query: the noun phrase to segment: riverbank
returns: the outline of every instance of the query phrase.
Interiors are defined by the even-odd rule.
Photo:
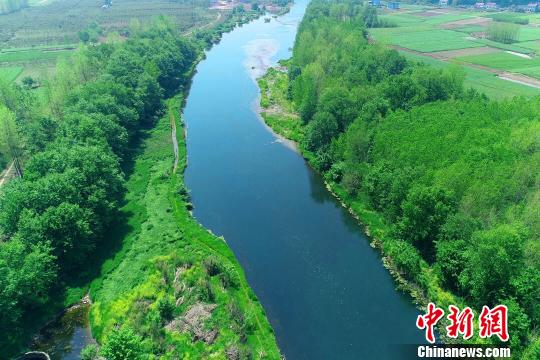
[[[464,301],[441,287],[440,280],[425,261],[413,265],[421,267],[419,271],[422,275],[422,282],[413,281],[408,273],[398,267],[393,259],[393,253],[400,251],[399,241],[391,236],[391,229],[382,216],[369,205],[367,194],[361,192],[355,197],[350,196],[341,185],[325,177],[325,186],[364,228],[366,233],[370,238],[370,245],[380,251],[384,267],[388,270],[395,280],[398,289],[410,295],[415,305],[420,309],[425,309],[428,302],[435,302],[439,306],[445,308],[449,305],[465,306]],[[281,60],[279,66],[269,69],[267,73],[257,81],[261,90],[260,105],[261,116],[268,126],[279,136],[283,136],[296,143],[298,151],[312,167],[316,171],[313,165],[316,155],[303,146],[303,141],[305,134],[305,128],[299,115],[295,112],[293,103],[287,99],[288,83],[287,67],[289,64],[289,60]],[[439,324],[441,331],[447,325],[444,318]],[[447,338],[443,334],[441,340],[452,343],[452,339]],[[478,343],[486,342],[479,338],[474,340]],[[445,330],[439,333],[444,334]]]
[[[199,226],[190,214],[189,195],[182,182],[182,173],[185,166],[185,143],[182,138],[175,147],[177,134],[171,130],[181,123],[180,110],[183,105],[182,94],[167,100],[166,112],[154,129],[142,129],[123,170],[129,179],[126,185],[125,201],[108,231],[102,244],[89,261],[84,271],[74,273],[55,300],[54,310],[68,308],[79,301],[89,290],[92,300],[96,300],[90,315],[93,335],[102,344],[107,343],[110,335],[123,325],[146,339],[140,351],[162,354],[164,344],[182,347],[186,353],[181,355],[199,357],[208,354],[248,355],[253,351],[278,359],[279,352],[270,326],[261,307],[246,282],[242,270],[222,240],[215,240],[222,244],[214,248],[203,241],[207,234],[203,228],[199,234],[192,230]],[[46,341],[34,342],[31,347],[54,353],[60,359],[78,358],[81,346],[94,343],[87,322],[78,322],[74,327],[57,317],[41,331],[52,334]],[[195,66],[206,56],[202,49],[219,40],[223,33],[263,15],[257,11],[229,15],[215,27],[197,31],[192,40],[198,43],[197,56],[186,73],[187,78],[193,77]],[[149,286],[156,266],[163,271],[164,280],[172,270],[176,283],[169,284],[164,288],[153,288],[159,296],[151,303],[143,293],[143,300],[129,291]],[[161,192],[150,191],[151,184],[164,185],[150,179],[162,170],[160,179],[169,175],[180,178],[177,188]],[[158,215],[165,210],[175,215],[166,219],[175,228],[161,227],[166,216]],[[178,266],[189,272],[188,280],[180,281],[177,277]],[[199,241],[199,245],[187,250],[178,244],[180,240],[188,243]],[[195,321],[188,326],[174,327],[187,318]],[[164,130],[168,135],[168,142],[161,139],[155,145],[155,137],[160,138]],[[118,312],[116,306],[131,307],[128,313]],[[207,326],[212,328],[201,332],[197,329]],[[183,341],[171,340],[175,336],[183,337]],[[158,162],[163,166],[158,170],[154,167]],[[180,208],[187,209],[186,213],[178,213]],[[191,228],[177,230],[178,225]],[[198,246],[205,247],[205,252],[200,252]],[[175,203],[177,196],[181,197],[179,204]],[[135,322],[130,316],[140,316]],[[149,307],[139,308],[143,302]],[[178,136],[186,134],[179,129]],[[168,258],[156,260],[155,256]],[[182,169],[176,173],[177,166]],[[146,203],[148,197],[153,199]]]
[[[133,174],[127,182],[127,202],[121,211],[128,219],[122,250],[105,264],[102,275],[91,284],[91,296],[94,301],[90,315],[92,331],[98,341],[102,341],[120,324],[138,329],[145,335],[141,342],[143,351],[167,357],[185,358],[226,357],[233,359],[237,356],[250,354],[256,358],[276,359],[280,357],[271,326],[266,319],[264,311],[247,283],[242,269],[222,238],[214,236],[195,221],[190,214],[191,204],[181,176],[186,165],[186,149],[183,131],[179,131],[178,142],[179,161],[177,172],[172,171],[174,159],[171,131],[171,120],[181,127],[180,111],[182,104],[181,95],[169,100],[168,113],[162,117],[153,129],[147,132],[142,152],[135,161]]]

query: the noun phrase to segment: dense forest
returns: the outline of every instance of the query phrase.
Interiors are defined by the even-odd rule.
[[[61,291],[64,281],[81,271],[97,248],[103,245],[102,240],[122,198],[124,182],[123,168],[131,153],[141,128],[150,126],[163,111],[163,98],[174,93],[185,84],[198,54],[197,47],[189,41],[175,35],[165,22],[160,22],[122,43],[113,43],[81,49],[74,57],[61,66],[47,88],[45,109],[40,109],[33,93],[14,85],[3,83],[0,90],[3,144],[8,144],[8,152],[12,158],[25,161],[22,178],[11,181],[3,187],[0,197],[0,284],[0,311],[4,314],[0,319],[0,331],[7,336],[0,338],[0,347],[5,350],[12,349],[20,344],[24,324],[45,306],[49,305],[53,294]]]
[[[407,285],[419,301],[433,301],[443,307],[453,303],[470,306],[477,311],[484,305],[506,304],[509,310],[510,344],[516,356],[525,359],[540,359],[540,342],[537,331],[540,321],[540,178],[540,99],[527,100],[519,98],[497,103],[476,92],[463,86],[463,74],[459,68],[441,70],[408,61],[393,50],[367,42],[366,23],[375,23],[372,13],[354,1],[331,1],[313,0],[309,6],[297,36],[292,59],[285,62],[288,67],[286,75],[274,69],[261,82],[263,107],[271,109],[264,117],[274,129],[299,142],[301,149],[314,168],[322,173],[332,189],[356,212],[369,229],[385,255],[385,262]],[[274,105],[281,106],[281,118]]]

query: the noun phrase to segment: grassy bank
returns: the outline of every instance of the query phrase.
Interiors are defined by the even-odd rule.
[[[148,131],[141,154],[136,158],[132,175],[127,182],[127,201],[120,211],[128,222],[118,232],[125,232],[123,249],[105,263],[101,276],[91,284],[91,296],[94,302],[91,312],[92,333],[101,341],[119,325],[139,329],[144,353],[158,355],[164,358],[224,358],[227,352],[257,358],[278,359],[279,355],[273,332],[261,306],[247,283],[243,271],[223,239],[213,235],[196,222],[190,213],[189,195],[183,183],[182,173],[186,165],[186,151],[180,117],[181,97],[169,99],[169,113],[160,120],[155,128]],[[170,122],[172,118],[178,128],[179,166],[177,173],[172,172],[173,154]],[[182,321],[194,317],[192,326],[179,326]]]

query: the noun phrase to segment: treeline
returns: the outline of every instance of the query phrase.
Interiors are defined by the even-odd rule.
[[[64,281],[82,271],[98,247],[105,246],[103,240],[109,226],[114,219],[124,191],[124,167],[131,157],[141,129],[152,125],[154,121],[164,110],[163,99],[177,92],[186,84],[199,53],[199,47],[177,34],[166,21],[158,20],[147,29],[142,30],[124,42],[102,44],[81,49],[68,61],[59,65],[57,73],[46,85],[46,105],[43,111],[37,109],[37,101],[32,93],[14,85],[4,84],[0,87],[0,114],[12,124],[16,123],[17,135],[14,141],[24,152],[23,176],[4,185],[0,194],[0,331],[0,347],[4,354],[16,351],[21,344],[23,328],[50,303],[54,293],[62,291]]]
[[[463,73],[457,68],[441,70],[409,62],[395,51],[367,42],[362,7],[354,1],[331,1],[313,0],[309,6],[299,31],[288,70],[288,96],[299,113],[304,126],[301,146],[315,168],[322,172],[329,183],[344,191],[348,202],[368,203],[384,219],[385,227],[379,232],[384,252],[402,275],[424,289],[426,297],[442,305],[449,301],[444,291],[451,291],[461,302],[479,310],[484,305],[506,304],[509,309],[510,344],[516,355],[529,359],[540,359],[540,344],[536,330],[540,324],[540,148],[540,99],[496,102],[463,87]]]
[[[487,31],[487,35],[489,39],[495,41],[507,44],[513,43],[518,41],[519,31],[520,30],[519,25],[514,23],[502,22],[493,22],[488,26]]]
[[[237,26],[244,24],[257,18],[265,12],[262,8],[258,8],[251,11],[246,11],[242,5],[237,5],[231,12],[226,15],[227,16],[226,20],[210,28],[204,29],[199,29],[194,31],[193,37],[198,40],[206,44],[206,48],[210,48],[214,44],[216,44],[220,41],[223,34],[232,30]],[[285,0],[283,1],[289,2],[289,0]]]
[[[28,0],[0,0],[0,14],[6,14],[15,11],[19,10],[28,6]]]

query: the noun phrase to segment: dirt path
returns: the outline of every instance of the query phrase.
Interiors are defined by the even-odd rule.
[[[179,158],[179,151],[177,137],[176,122],[173,111],[173,106],[169,105],[169,114],[171,130],[172,141],[174,154],[174,158],[173,173],[177,173],[176,172],[178,166]]]
[[[207,28],[212,26],[216,24],[221,20],[222,16],[222,12],[218,12],[218,13],[215,19],[208,23],[199,27],[196,27],[189,30],[184,33],[183,34],[183,35],[188,36],[192,34],[194,30],[199,30]]]
[[[0,174],[0,187],[3,186],[6,181],[13,177],[14,173],[14,164],[13,160],[10,166],[9,166],[7,170],[6,170]]]
[[[502,74],[498,75],[499,78],[505,80],[536,88],[540,89],[540,80],[523,75],[519,74],[511,73],[507,73],[503,72]]]

